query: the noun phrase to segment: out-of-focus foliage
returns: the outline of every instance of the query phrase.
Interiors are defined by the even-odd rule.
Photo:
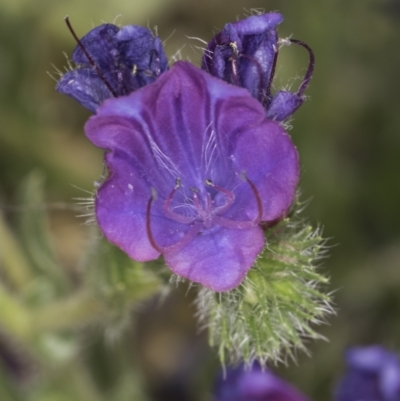
[[[280,372],[313,399],[329,400],[332,385],[340,373],[342,348],[354,344],[381,343],[400,351],[400,224],[398,178],[400,167],[400,79],[400,54],[397,50],[400,39],[400,8],[397,0],[286,0],[229,0],[196,0],[97,1],[3,0],[0,4],[0,191],[1,214],[0,235],[0,270],[3,284],[0,288],[0,322],[13,329],[13,336],[0,334],[1,371],[0,376],[0,400],[18,400],[18,387],[30,395],[32,400],[141,400],[139,381],[145,383],[155,399],[194,400],[203,398],[216,364],[213,354],[206,350],[206,338],[197,336],[193,298],[181,288],[173,290],[161,307],[157,301],[136,307],[136,329],[128,327],[121,341],[112,346],[105,343],[102,325],[95,322],[77,338],[65,331],[39,338],[27,309],[49,308],[82,284],[83,254],[88,248],[89,227],[77,218],[71,198],[87,197],[102,169],[101,152],[93,148],[84,137],[83,124],[90,114],[70,99],[54,92],[55,82],[45,72],[57,76],[53,64],[61,70],[66,63],[63,51],[70,54],[75,45],[62,19],[68,14],[79,36],[101,21],[112,22],[121,13],[117,23],[131,23],[158,28],[158,35],[166,40],[167,55],[200,60],[202,43],[186,36],[209,40],[225,23],[247,14],[250,7],[281,11],[286,18],[278,31],[282,37],[291,35],[308,43],[316,54],[315,74],[308,92],[310,99],[294,116],[292,135],[301,155],[303,199],[313,198],[304,214],[310,216],[313,224],[321,223],[333,249],[320,271],[331,276],[338,315],[329,326],[317,329],[331,342],[309,343],[312,358],[299,354],[298,365]],[[276,87],[299,84],[300,79],[291,79],[297,70],[307,66],[307,53],[291,45],[282,49],[278,64]],[[46,180],[45,200],[30,199],[36,205],[32,208],[19,188],[29,188],[22,181],[34,170]],[[46,238],[42,228],[44,211],[50,232]],[[27,239],[22,233],[29,228],[39,230]],[[146,375],[144,380],[137,379],[138,364]],[[35,355],[29,355],[27,344],[34,345]],[[64,315],[54,317],[55,324],[63,320]],[[23,296],[14,297],[21,288]]]

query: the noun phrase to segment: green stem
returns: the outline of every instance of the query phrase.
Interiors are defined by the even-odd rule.
[[[107,310],[106,305],[91,292],[87,290],[82,290],[64,300],[56,302],[52,304],[44,306],[36,311],[33,316],[34,326],[35,333],[39,333],[76,328],[82,325],[99,319]]]
[[[29,312],[19,300],[10,294],[6,288],[0,284],[0,328],[6,333],[14,337],[23,342],[29,341],[31,332],[32,322]]]
[[[32,278],[32,272],[28,262],[23,255],[23,251],[19,247],[18,243],[7,226],[2,215],[0,213],[0,253],[3,267],[6,271],[7,277],[16,288],[21,289],[25,287]]]
[[[38,334],[44,332],[62,330],[74,329],[83,325],[99,320],[112,311],[105,301],[96,296],[92,291],[86,289],[78,292],[66,299],[43,307],[35,312],[33,316],[34,326],[34,332]],[[144,300],[156,293],[159,289],[159,283],[155,281],[145,285],[133,295],[131,295],[129,300],[131,304]]]
[[[67,373],[68,378],[67,380],[69,387],[73,388],[79,400],[84,401],[105,401],[99,390],[96,386],[86,367],[78,359],[70,368],[68,374]]]

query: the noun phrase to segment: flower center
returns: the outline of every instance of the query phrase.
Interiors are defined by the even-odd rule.
[[[199,189],[195,188],[190,188],[192,195],[192,199],[186,199],[186,203],[185,206],[188,205],[194,210],[194,216],[186,216],[174,211],[171,204],[176,193],[181,187],[181,182],[179,178],[177,178],[175,186],[164,203],[163,208],[164,214],[171,219],[184,224],[190,224],[196,221],[202,222],[205,227],[209,228],[213,225],[214,217],[225,213],[235,201],[235,195],[230,191],[216,185],[210,180],[205,180],[205,185],[207,188],[212,188],[224,196],[224,201],[222,205],[215,205],[215,201],[207,189],[205,199],[201,195]]]
[[[187,199],[187,203],[195,212],[193,216],[189,216],[178,213],[172,209],[171,204],[176,193],[181,187],[181,181],[177,177],[175,186],[164,203],[162,210],[167,217],[173,220],[191,226],[185,235],[176,243],[167,247],[162,247],[157,244],[154,238],[151,227],[151,210],[152,204],[155,198],[155,192],[150,198],[148,202],[146,216],[146,229],[150,242],[155,249],[162,253],[176,251],[184,246],[194,238],[204,228],[208,229],[216,225],[232,229],[250,229],[259,225],[261,221],[263,212],[262,207],[262,202],[257,189],[253,183],[243,174],[244,180],[248,183],[255,197],[257,208],[257,216],[252,220],[233,220],[220,216],[228,211],[235,201],[235,196],[233,192],[215,185],[211,180],[205,180],[205,186],[213,189],[224,196],[224,202],[220,205],[216,205],[209,191],[206,191],[206,195],[205,199],[199,196],[200,192],[196,187],[190,189],[193,194],[191,199]]]

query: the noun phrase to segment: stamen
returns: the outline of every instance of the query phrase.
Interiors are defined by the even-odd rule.
[[[201,230],[202,223],[198,222],[191,226],[184,236],[184,237],[174,244],[167,247],[162,247],[157,244],[154,238],[153,233],[151,227],[151,210],[152,204],[155,198],[154,193],[153,193],[148,202],[146,212],[146,232],[150,243],[153,247],[157,251],[162,254],[165,254],[171,252],[175,252],[182,248],[190,242]]]
[[[160,253],[162,253],[162,249],[158,246],[154,238],[151,227],[151,207],[154,200],[155,198],[153,193],[152,195],[149,199],[146,210],[146,230],[148,238],[150,243],[153,247],[156,250]]]
[[[299,40],[293,39],[289,39],[291,43],[294,43],[301,46],[307,50],[309,54],[309,63],[308,68],[304,77],[302,83],[299,88],[297,94],[300,96],[302,96],[309,85],[310,81],[312,77],[315,63],[315,57],[313,52],[311,48],[305,43]]]
[[[274,44],[273,48],[274,50],[274,57],[273,61],[270,75],[269,80],[267,87],[266,93],[267,95],[265,101],[266,99],[267,104],[263,105],[267,107],[272,98],[271,93],[272,84],[274,77],[276,69],[277,62],[279,51],[278,46],[277,48]]]
[[[206,178],[205,183],[206,185],[211,187],[226,196],[227,200],[224,204],[214,209],[214,214],[222,214],[228,210],[230,206],[234,203],[235,199],[235,195],[230,191],[214,184],[211,180],[207,179]]]
[[[238,54],[238,50],[236,42],[230,42],[229,45],[231,48],[233,52],[233,54],[231,58],[231,62],[232,72],[234,78],[234,82],[231,82],[235,85],[240,86],[238,77],[237,64]]]
[[[102,72],[88,52],[85,47],[77,36],[69,20],[69,18],[67,15],[64,19],[70,32],[80,47],[87,58],[90,64],[93,66],[100,78],[102,80],[109,90],[114,97],[117,97],[117,94],[112,87]]]
[[[164,203],[163,207],[163,211],[165,215],[171,219],[183,224],[189,224],[195,220],[195,218],[184,216],[178,213],[174,212],[171,208],[171,202],[177,190],[181,187],[181,183],[180,178],[176,178],[176,184],[174,188]]]
[[[252,228],[258,226],[261,222],[262,217],[263,213],[262,202],[261,198],[257,189],[253,182],[250,180],[243,173],[243,179],[249,184],[252,191],[256,199],[257,207],[258,211],[257,216],[254,220],[248,221],[240,221],[228,219],[220,216],[216,216],[212,219],[216,224],[227,228],[238,229],[247,229]]]
[[[196,210],[201,217],[204,213],[204,211],[203,206],[202,206],[198,196],[198,191],[197,191],[193,193],[193,197],[194,205],[196,209]]]
[[[258,212],[257,219],[256,217],[255,221],[258,225],[261,222],[263,213],[262,201],[258,191],[256,187],[252,181],[250,180],[244,175],[244,178],[246,181],[250,186],[256,199],[257,206]]]

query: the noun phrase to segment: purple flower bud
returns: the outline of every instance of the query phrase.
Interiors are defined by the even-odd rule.
[[[293,387],[267,370],[263,372],[258,364],[254,364],[250,371],[246,371],[241,367],[228,370],[225,378],[221,375],[218,380],[213,401],[307,401],[308,399]]]
[[[336,393],[336,401],[400,401],[400,361],[399,357],[380,346],[371,346],[362,348],[352,348],[346,354],[346,361],[349,368],[339,384]]]
[[[104,24],[93,29],[80,40],[81,44],[77,46],[73,53],[72,61],[77,64],[77,68],[64,74],[58,82],[56,88],[59,92],[69,95],[90,110],[94,112],[105,99],[125,95],[155,81],[160,74],[168,69],[168,61],[163,49],[162,42],[147,28],[131,25],[120,28],[111,24]]]
[[[228,84],[185,62],[178,62],[154,82],[129,95],[105,101],[97,110],[97,115],[91,117],[85,127],[88,138],[97,146],[107,151],[105,159],[110,175],[98,191],[96,199],[96,216],[101,229],[108,240],[121,248],[132,258],[139,261],[150,261],[162,254],[167,264],[174,273],[217,291],[225,291],[238,286],[264,246],[264,234],[259,224],[271,222],[284,215],[292,204],[299,176],[298,154],[290,138],[278,123],[266,119],[263,107],[246,90]]]
[[[234,23],[228,23],[209,43],[203,57],[202,64],[202,69],[227,82],[247,89],[251,95],[262,103],[266,111],[266,118],[277,121],[282,121],[289,117],[298,109],[305,99],[303,94],[309,83],[313,70],[314,59],[311,49],[303,42],[289,39],[287,43],[296,43],[306,48],[310,54],[310,66],[298,92],[280,91],[275,95],[271,94],[272,81],[274,77],[276,63],[278,55],[278,36],[276,31],[277,27],[283,20],[282,15],[277,13],[268,13],[266,14],[254,15]]]

